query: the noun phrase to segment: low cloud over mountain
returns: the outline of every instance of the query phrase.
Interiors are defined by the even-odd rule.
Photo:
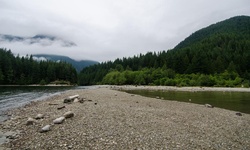
[[[10,43],[19,42],[30,45],[37,44],[41,46],[50,46],[57,43],[58,44],[63,47],[71,47],[78,46],[73,42],[65,40],[64,39],[49,35],[44,35],[42,34],[36,35],[32,37],[25,37],[9,35],[4,34],[0,34],[0,43],[3,42],[8,42]]]

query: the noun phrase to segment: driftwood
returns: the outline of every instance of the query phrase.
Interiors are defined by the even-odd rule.
[[[65,108],[65,106],[61,106],[57,108],[59,110]]]
[[[49,105],[58,105],[60,104],[54,103],[49,103]]]
[[[67,97],[69,98],[64,99],[64,103],[72,103],[73,102],[75,98],[79,98],[79,95],[75,95],[71,96]]]

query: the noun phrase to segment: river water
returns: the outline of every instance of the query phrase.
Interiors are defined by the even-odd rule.
[[[88,87],[74,87],[58,86],[52,87],[54,86],[0,86],[0,122],[6,119],[7,119],[7,117],[4,113],[6,110],[22,106],[32,101],[44,100],[45,99],[51,96],[59,94],[67,90],[77,89],[81,89],[90,88]]]
[[[167,91],[137,90],[129,90],[125,92],[127,92],[133,94],[138,94],[144,96],[156,98],[157,97],[164,100],[169,100],[185,102],[191,103],[202,104],[210,104],[216,107],[222,108],[235,111],[246,113],[250,114],[250,92],[234,92],[204,91],[193,92],[177,91]]]

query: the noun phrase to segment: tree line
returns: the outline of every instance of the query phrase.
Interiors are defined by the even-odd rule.
[[[191,35],[173,49],[172,50],[156,52],[149,52],[145,54],[141,54],[127,58],[117,59],[114,61],[109,61],[84,68],[79,75],[79,84],[82,85],[105,84],[142,84],[146,85],[150,84],[159,85],[208,86],[239,86],[243,85],[248,86],[250,78],[250,17],[237,17],[221,22],[200,30]],[[172,73],[171,77],[167,76]]]
[[[19,55],[15,56],[12,54],[11,50],[7,50],[2,48],[0,50],[0,85],[22,85],[39,84],[43,84],[41,85],[52,83],[52,82],[56,83],[73,84],[77,84],[77,73],[75,69],[72,65],[65,62],[42,61],[37,61],[33,59],[32,55],[23,57],[25,56],[20,57]]]

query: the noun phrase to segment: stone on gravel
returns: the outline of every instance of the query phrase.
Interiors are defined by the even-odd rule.
[[[79,102],[79,99],[77,98],[75,98],[73,102]]]
[[[82,98],[78,101],[81,103],[84,103],[84,98]]]
[[[74,115],[75,114],[71,111],[69,111],[65,113],[64,116],[66,119],[69,118],[73,117]]]
[[[213,108],[214,107],[210,104],[205,104],[205,107],[209,108]]]
[[[28,120],[26,122],[27,127],[28,125],[32,125],[37,122],[36,121],[36,120],[32,118],[28,118]]]
[[[53,121],[54,124],[60,124],[64,122],[65,118],[66,117],[60,117],[58,118],[57,118],[54,120]]]
[[[40,131],[40,133],[42,133],[50,131],[50,127],[52,126],[49,125],[47,125],[43,127]]]
[[[38,120],[39,119],[43,119],[44,118],[44,114],[36,114],[38,115],[34,118]]]
[[[242,113],[238,112],[236,112],[237,117],[238,116],[242,116]]]

